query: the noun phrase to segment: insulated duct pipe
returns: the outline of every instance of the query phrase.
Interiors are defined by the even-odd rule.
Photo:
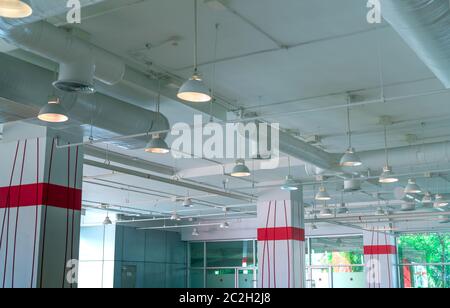
[[[450,5],[448,0],[381,0],[381,10],[383,16],[415,52],[418,56],[430,69],[445,86],[446,88],[450,88],[450,31],[448,31],[450,24]]]
[[[83,84],[88,86],[90,82],[89,69],[94,63],[93,77],[100,81],[96,86],[100,92],[107,95],[144,108],[150,107],[149,102],[153,100],[150,92],[151,83],[145,75],[125,66],[122,60],[109,52],[73,36],[64,30],[43,21],[32,24],[15,28],[6,33],[5,39],[11,43],[21,48],[43,57],[61,63],[61,68],[74,67],[70,64],[78,64],[77,69],[86,68],[78,75],[83,75],[86,80]],[[337,169],[339,157],[321,150],[286,133],[280,131],[280,151],[314,165],[322,169],[333,170]],[[145,99],[148,94],[148,100]]]
[[[409,168],[417,166],[417,168],[430,166],[432,167],[436,167],[440,165],[448,165],[450,162],[450,142],[439,142],[441,143],[436,143],[413,146],[408,146],[389,149],[389,163],[396,168],[406,167]],[[376,170],[380,169],[385,163],[385,154],[384,150],[372,150],[374,151],[359,152],[358,154],[364,164],[364,167]]]
[[[61,82],[78,82],[81,84],[86,84],[93,87],[92,82],[94,78],[108,85],[113,85],[121,81],[125,73],[125,64],[120,58],[75,36],[64,30],[56,27],[44,21],[13,28],[7,31],[2,31],[3,38],[8,42],[23,49],[59,63],[60,65],[60,76],[59,78]]]
[[[68,112],[71,120],[67,125],[74,124],[91,124],[105,134],[109,136],[138,134],[149,131],[163,131],[169,129],[169,121],[162,115],[100,94],[86,95],[76,95],[60,92],[61,102]],[[54,75],[49,71],[4,54],[0,54],[0,60],[2,64],[0,72],[0,95],[6,99],[21,104],[35,107],[37,112],[39,108],[46,104],[49,96],[54,90],[51,85]],[[123,140],[117,145],[132,149],[144,147],[148,138],[139,138]]]

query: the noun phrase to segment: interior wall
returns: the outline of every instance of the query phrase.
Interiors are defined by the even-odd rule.
[[[114,225],[110,225],[108,226],[95,226],[81,227],[80,242],[80,252],[79,263],[78,284],[78,288],[112,288],[114,280],[114,268],[116,229]]]
[[[116,226],[115,264],[114,285],[115,288],[183,288],[187,287],[187,243],[182,241],[179,233],[154,230],[138,230],[134,228],[120,226]]]

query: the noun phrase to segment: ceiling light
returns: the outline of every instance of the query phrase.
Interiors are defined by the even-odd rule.
[[[349,213],[349,209],[347,208],[345,203],[341,203],[341,204],[337,211],[338,214],[347,214]]]
[[[430,192],[426,192],[422,200],[422,203],[425,204],[429,204],[433,203],[432,196]]]
[[[340,164],[343,167],[355,167],[360,166],[363,164],[353,148],[349,148],[344,154],[341,159]]]
[[[383,169],[383,173],[381,175],[379,179],[379,182],[383,184],[389,184],[398,182],[400,180],[396,177],[395,177],[391,167],[389,165],[388,147],[387,140],[387,129],[385,124],[384,129],[384,137],[385,151],[385,155],[386,163]]]
[[[112,225],[112,222],[108,215],[107,215],[103,222],[103,225]]]
[[[0,0],[0,17],[9,18],[24,18],[28,17],[33,14],[32,13],[32,8],[26,3],[22,1],[18,0]]]
[[[440,215],[438,218],[439,223],[444,224],[450,223],[450,217],[448,216]]]
[[[249,169],[245,164],[245,161],[243,160],[238,160],[237,159],[236,164],[231,173],[231,176],[236,177],[247,177],[251,175],[251,173]]]
[[[375,215],[378,216],[382,216],[386,215],[386,214],[385,210],[381,207],[378,207],[376,211],[375,210]]]
[[[193,203],[191,198],[185,198],[183,202],[183,206],[187,208],[189,208],[193,207]]]
[[[209,90],[203,82],[202,78],[196,73],[180,87],[177,97],[185,101],[196,103],[205,103],[211,101],[212,98]]]
[[[194,32],[195,41],[194,44],[195,48],[194,55],[194,72],[193,76],[182,85],[179,90],[177,97],[185,101],[196,103],[203,103],[211,101],[212,97],[209,90],[205,85],[203,81],[198,73],[198,19],[197,0],[194,0],[194,19],[195,23]]]
[[[174,212],[170,218],[170,220],[175,221],[181,221],[181,217],[176,213],[178,212]]]
[[[197,228],[194,228],[192,233],[193,234],[191,235],[196,237],[200,235]]]
[[[222,229],[228,229],[230,226],[230,224],[226,221],[222,223],[221,222],[220,227]]]
[[[422,192],[422,191],[418,185],[417,184],[415,180],[416,179],[409,179],[408,182],[407,186],[405,188],[404,192],[408,194],[418,194]]]
[[[39,120],[50,123],[61,123],[65,122],[69,120],[67,113],[64,108],[60,103],[59,99],[57,98],[51,98],[46,105],[41,108],[38,117]]]
[[[444,198],[441,194],[437,194],[435,197],[434,207],[436,208],[440,208],[445,207],[450,203],[448,201],[444,199]]]
[[[289,191],[296,191],[299,189],[298,185],[299,185],[294,179],[292,176],[287,176],[285,181],[283,185],[281,187],[282,190]]]
[[[319,192],[316,194],[315,199],[318,201],[327,201],[331,200],[331,196],[328,193],[325,187],[323,185],[319,188]]]
[[[409,202],[401,205],[401,209],[399,210],[404,211],[414,211],[416,208],[415,203]]]
[[[340,161],[340,165],[343,167],[354,167],[361,166],[362,162],[356,153],[354,148],[352,146],[352,135],[350,119],[350,105],[351,101],[349,96],[347,100],[348,101],[347,108],[347,120],[348,148],[347,150],[342,157]]]
[[[325,206],[325,207],[322,208],[319,215],[323,217],[329,217],[333,216],[333,211],[329,208]]]
[[[158,154],[166,154],[170,152],[170,149],[166,142],[162,139],[161,139],[159,135],[154,135],[147,145],[145,149],[145,152],[149,153]]]
[[[385,166],[383,169],[383,173],[380,175],[379,182],[383,184],[390,184],[398,182],[399,180],[394,174],[391,167],[389,166]]]

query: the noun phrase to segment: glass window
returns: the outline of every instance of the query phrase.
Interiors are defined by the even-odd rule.
[[[195,243],[190,243],[190,259],[191,257],[190,266],[193,267],[204,267],[204,243],[202,242],[193,242]]]
[[[401,283],[404,288],[450,288],[450,267],[448,264],[450,261],[449,255],[450,247],[450,234],[407,234],[403,235],[398,238],[398,250],[400,265]]]
[[[238,242],[215,242],[207,243],[206,249],[207,259],[207,267],[247,267],[253,265],[253,241],[240,241]]]
[[[311,259],[312,265],[327,265],[331,266],[352,265],[359,265],[364,264],[363,241],[362,236],[348,237],[324,238],[311,238]],[[341,272],[348,272],[354,269],[351,267],[338,269]]]

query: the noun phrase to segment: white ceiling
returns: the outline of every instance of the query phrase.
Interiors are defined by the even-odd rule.
[[[346,92],[358,95],[357,102],[380,98],[382,81],[386,97],[397,97],[443,89],[442,85],[389,25],[369,25],[366,21],[366,0],[284,0],[227,0],[230,10],[213,8],[201,1],[199,15],[199,47],[200,69],[209,85],[215,85],[218,93],[236,107],[247,107],[270,121],[281,122],[283,128],[296,130],[304,137],[315,135],[321,136],[320,146],[329,152],[340,153],[346,149],[346,109],[341,108],[311,112],[307,110],[346,104]],[[105,5],[90,9],[78,28],[89,34],[91,42],[121,56],[131,65],[144,71],[149,68],[140,61],[144,58],[153,63],[152,69],[161,70],[187,79],[192,72],[194,43],[193,26],[193,2],[185,0],[161,0],[141,1],[115,0],[116,9],[104,10]],[[383,128],[379,123],[379,116],[390,115],[395,123],[389,130],[389,142],[392,147],[409,145],[406,135],[417,135],[417,144],[449,140],[450,93],[423,96],[355,107],[351,111],[355,146],[359,151],[384,148]],[[185,189],[124,175],[102,176],[110,172],[86,166],[85,173],[90,182],[102,182],[91,178],[95,174],[114,182],[120,189],[85,183],[83,200],[133,207],[167,214],[176,209],[175,203],[166,198],[162,200],[142,193],[126,191],[127,184],[185,197],[188,193]],[[170,156],[160,157],[146,154],[139,150],[129,151],[111,148],[124,154],[171,166],[181,172],[215,165],[198,159],[173,160]],[[209,176],[204,175],[190,179],[222,188],[224,179],[228,180],[227,188],[258,194],[260,190],[252,187],[251,183],[225,177],[215,171]],[[162,110],[172,124],[180,121],[192,123],[194,110],[170,100],[163,100]],[[277,170],[255,172],[254,180],[261,186],[278,184],[288,172],[286,166]],[[227,206],[243,203],[229,198],[210,196],[192,190],[190,195],[206,202]],[[376,199],[363,193],[345,195],[346,201],[376,203]],[[419,180],[419,185],[435,187],[439,185],[441,191],[448,191],[448,181],[440,180]],[[196,214],[216,212],[221,210],[199,205],[190,211]],[[218,53],[214,55],[215,26],[219,23]],[[384,189],[371,184],[365,184],[363,189],[371,193]],[[293,161],[294,171],[304,174],[302,161]],[[392,188],[388,188],[386,199],[394,200]],[[164,43],[174,37],[179,39],[176,45]],[[216,62],[216,75],[214,83],[212,62]],[[310,190],[306,195],[310,202],[314,194]],[[146,44],[150,44],[155,47],[143,52]],[[336,202],[340,202],[340,194],[335,192]],[[233,161],[221,161],[229,165]]]

